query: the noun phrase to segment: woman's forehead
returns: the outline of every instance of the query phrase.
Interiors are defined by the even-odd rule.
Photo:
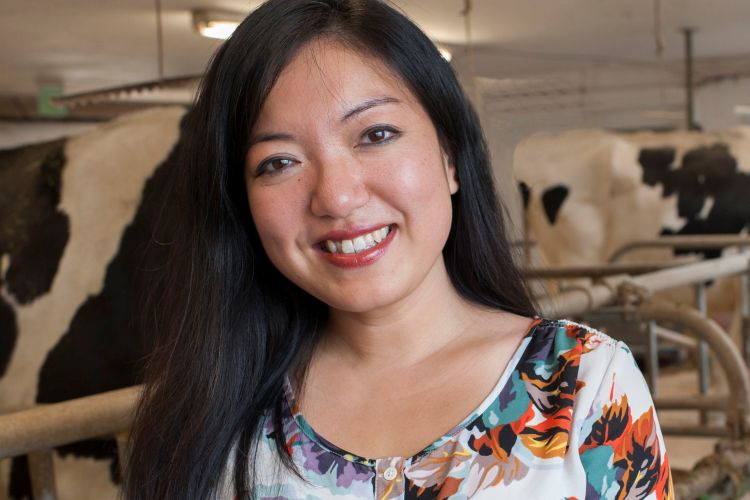
[[[305,45],[297,52],[280,74],[264,103],[257,124],[262,126],[264,122],[290,119],[289,114],[306,112],[315,113],[321,118],[328,116],[333,119],[362,102],[376,98],[388,97],[410,106],[416,104],[416,100],[406,84],[389,66],[378,58],[338,42],[327,40],[316,40]]]

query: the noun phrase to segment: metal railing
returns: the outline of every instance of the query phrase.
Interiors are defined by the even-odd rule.
[[[718,235],[687,235],[665,236],[659,238],[638,240],[630,242],[620,247],[612,254],[608,260],[611,263],[617,262],[625,255],[636,250],[659,248],[670,248],[674,250],[712,250],[723,249],[729,247],[750,247],[750,236],[726,234]]]

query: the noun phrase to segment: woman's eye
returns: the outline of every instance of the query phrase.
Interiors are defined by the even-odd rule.
[[[271,158],[261,163],[257,169],[257,175],[272,174],[281,171],[297,162],[293,159],[287,158]]]
[[[378,126],[367,130],[363,133],[362,140],[363,144],[374,144],[386,142],[394,138],[399,135],[399,131],[389,126]]]

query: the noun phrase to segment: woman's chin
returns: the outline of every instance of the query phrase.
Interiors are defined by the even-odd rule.
[[[362,291],[336,297],[328,297],[323,300],[329,307],[333,311],[339,311],[343,313],[358,314],[363,314],[372,313],[390,306],[399,301],[398,294],[381,292],[379,293],[368,290]]]

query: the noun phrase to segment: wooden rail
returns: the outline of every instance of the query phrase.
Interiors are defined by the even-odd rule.
[[[132,387],[58,403],[37,406],[29,409],[0,416],[0,459],[11,457],[96,437],[112,436],[129,428],[131,421],[131,412],[140,393],[140,387]]]

